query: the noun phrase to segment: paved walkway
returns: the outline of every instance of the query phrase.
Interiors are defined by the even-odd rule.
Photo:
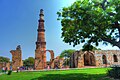
[[[0,75],[5,74],[9,73],[7,72],[5,73],[1,72]]]
[[[0,73],[1,76],[3,73]]]
[[[68,68],[56,69],[49,69],[37,70],[23,70],[23,72],[28,72],[26,71],[30,72],[35,71],[33,72],[42,71],[52,71],[56,70],[54,71],[65,70],[71,70],[80,69],[93,68],[98,68],[100,67],[92,66],[87,66],[83,68]],[[15,70],[14,72],[16,72]],[[102,68],[102,67],[101,66],[101,68]]]
[[[98,68],[100,67],[92,66],[86,66],[82,68],[68,68],[56,69],[49,69],[37,70],[22,70],[22,72],[31,72],[44,71],[54,71],[67,70],[71,70],[80,69],[93,68]],[[5,73],[0,73],[0,75],[3,74]],[[15,72],[17,71],[13,71],[11,72]],[[102,68],[102,67],[101,66],[101,68]]]

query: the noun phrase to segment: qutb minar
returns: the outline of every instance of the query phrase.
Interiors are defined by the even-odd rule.
[[[34,66],[36,70],[44,69],[46,66],[46,46],[45,35],[44,22],[44,16],[43,9],[41,9],[40,12],[39,17],[40,15],[40,19],[37,21],[39,22],[38,25],[38,30],[36,31],[38,31],[36,44],[35,57],[35,65]]]

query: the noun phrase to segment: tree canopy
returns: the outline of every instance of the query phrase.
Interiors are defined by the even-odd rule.
[[[7,62],[5,63],[10,62],[10,59],[9,58],[0,56],[0,62]]]
[[[65,50],[61,52],[60,57],[61,57],[64,58],[62,57],[70,58],[70,57],[72,54],[73,53],[76,51],[72,49],[67,49],[69,50]]]
[[[62,21],[61,22],[62,28],[62,37],[64,42],[66,43],[73,44],[73,46],[75,46],[81,43],[85,43],[85,45],[87,44],[86,48],[87,47],[92,47],[93,44],[97,46],[99,45],[99,42],[103,42],[103,44],[108,44],[109,42],[112,46],[116,46],[120,48],[120,0],[78,0],[71,5],[72,6],[67,7],[63,7],[63,9],[61,11],[57,12],[58,16],[58,20]]]
[[[67,49],[69,50],[65,50],[61,52],[60,57],[62,58],[66,58],[64,60],[64,64],[63,65],[67,66],[68,65],[69,67],[70,63],[70,56],[76,51],[73,49]]]
[[[36,60],[32,57],[28,57],[30,58],[24,60],[23,63],[23,65],[29,67],[33,67],[34,65],[34,60]]]
[[[82,49],[82,51],[87,51],[92,50],[90,51],[98,50],[102,50],[99,48],[97,48],[91,45],[85,44],[84,45]]]

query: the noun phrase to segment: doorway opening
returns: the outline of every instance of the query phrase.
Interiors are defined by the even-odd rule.
[[[84,56],[84,66],[95,66],[95,58],[93,54],[89,52],[85,53],[87,54],[84,54],[83,58]]]

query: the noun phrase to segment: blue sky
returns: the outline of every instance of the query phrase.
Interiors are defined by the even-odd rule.
[[[60,21],[57,21],[57,11],[58,11],[63,8],[62,7],[71,5],[75,0],[0,0],[0,56],[2,56],[9,57],[11,60],[12,56],[9,51],[15,49],[17,45],[21,45],[22,51],[22,55],[23,59],[30,57],[28,56],[33,56],[34,58],[35,48],[35,44],[37,37],[37,31],[38,25],[39,13],[40,9],[44,9],[45,21],[45,27],[46,31],[45,34],[47,46],[47,49],[54,50],[55,56],[59,55],[63,50],[68,49],[77,49],[77,50],[81,49],[82,44],[75,47],[73,47],[63,42],[61,36],[61,26]],[[118,49],[117,47],[107,46],[100,44],[99,48],[106,49],[104,50],[111,49]],[[51,56],[48,54],[47,52],[47,56]],[[47,57],[48,59],[50,58],[48,57]]]

